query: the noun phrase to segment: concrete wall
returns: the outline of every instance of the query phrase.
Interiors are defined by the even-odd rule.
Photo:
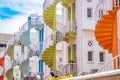
[[[92,29],[92,31],[95,27],[95,11],[99,0],[91,0],[91,2],[87,2],[87,0],[76,0],[76,15],[77,23],[81,22],[83,23],[79,23],[83,26],[78,25],[78,28],[87,29]],[[91,8],[92,10],[92,17],[90,18],[87,17],[87,8]],[[77,19],[78,16],[79,19]]]
[[[91,0],[91,2],[87,2],[87,0],[76,0],[75,4],[76,4],[75,8],[76,7],[75,11],[76,9],[76,21],[77,29],[76,48],[77,48],[76,51],[77,67],[78,75],[81,72],[90,72],[92,68],[93,69],[97,69],[104,63],[100,64],[102,63],[99,63],[98,59],[98,55],[97,53],[102,50],[103,51],[104,51],[98,44],[95,39],[94,32],[95,31],[91,31],[89,30],[94,30],[95,28],[96,23],[95,19],[96,21],[95,17],[96,19],[95,15],[95,11],[98,4],[99,0]],[[90,63],[92,62],[89,63],[87,60],[87,54],[88,50],[90,50],[94,51],[94,62]],[[88,40],[93,40],[94,44],[93,48],[88,48],[87,44]],[[87,8],[91,8],[92,10],[92,18],[88,18],[87,15]],[[106,61],[109,57],[110,60],[111,56],[112,55],[108,55],[108,53],[106,50],[105,52],[105,59]]]
[[[98,43],[95,39],[94,32],[93,30],[83,30],[83,48],[82,46],[83,52],[83,57],[82,55],[83,59],[83,72],[91,72],[92,69],[99,69],[104,63],[109,60],[112,59],[112,55],[108,53],[108,51],[101,48],[103,47],[100,47]],[[102,62],[99,61],[99,53],[100,51],[104,51],[105,53],[105,57],[104,60],[105,58],[105,62]],[[93,51],[93,61],[88,61],[88,51]],[[88,41],[93,41],[93,45],[91,46],[88,45]],[[110,66],[110,68],[112,68],[112,64],[108,66]]]

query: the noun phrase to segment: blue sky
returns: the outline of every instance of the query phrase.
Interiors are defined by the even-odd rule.
[[[42,11],[43,5],[43,1],[45,0],[0,0],[0,33],[12,33],[12,34],[20,29],[18,28],[21,27],[25,22],[26,24],[27,18],[30,14],[37,13],[40,15],[42,15],[43,9]]]

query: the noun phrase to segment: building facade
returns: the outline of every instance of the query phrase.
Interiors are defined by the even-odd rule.
[[[20,31],[20,35],[17,35],[19,38],[15,45],[13,39],[13,44],[7,45],[7,50],[4,51],[7,52],[8,64],[11,63],[11,66],[6,70],[5,74],[6,78],[11,79],[15,76],[17,80],[17,75],[15,74],[19,73],[18,77],[21,78],[25,77],[26,78],[31,76],[35,78],[39,76],[42,80],[48,80],[48,78],[55,77],[60,77],[65,76],[71,74],[75,76],[79,76],[83,75],[90,74],[97,72],[101,66],[104,66],[106,62],[107,62],[117,55],[116,33],[117,28],[116,30],[117,25],[116,21],[108,21],[111,20],[115,20],[113,14],[117,19],[116,13],[119,8],[119,0],[105,0],[107,1],[99,0],[62,0],[64,1],[58,0],[45,0],[43,6],[43,19],[40,18],[42,17],[35,17],[35,14],[28,18],[28,22],[21,27]],[[62,16],[57,17],[56,15],[57,9],[56,7],[60,2],[62,6]],[[115,69],[117,63],[114,61],[110,63],[109,64],[107,68],[109,70]],[[36,29],[37,34],[33,34],[31,31],[32,29]],[[62,17],[62,21],[58,22],[56,18],[60,18],[58,19],[59,21]],[[115,3],[117,7],[113,7],[114,2]],[[106,26],[110,28],[106,29]],[[102,28],[101,30],[101,26],[102,24]],[[111,26],[113,27],[115,28],[111,28]],[[2,73],[2,77],[3,79],[3,75]],[[109,41],[114,40],[111,42]],[[112,34],[113,32],[114,36]],[[12,72],[13,70],[14,74]],[[110,11],[107,10],[112,10]],[[107,36],[107,41],[106,39]]]
[[[2,49],[2,47],[6,47],[7,42],[15,36],[12,34],[10,34],[0,33],[0,52]]]
[[[98,0],[92,1],[94,0],[73,0],[69,1],[67,0],[63,0],[65,1],[61,1],[61,5],[63,6],[62,13],[62,20],[63,20],[62,24],[64,29],[63,32],[61,30],[60,32],[66,35],[61,38],[66,38],[66,41],[62,40],[65,42],[66,42],[64,47],[66,47],[64,51],[65,51],[65,54],[62,54],[59,55],[63,57],[59,59],[64,61],[65,59],[66,63],[64,64],[63,62],[63,69],[66,69],[66,70],[61,71],[63,75],[66,75],[72,73],[71,71],[72,69],[68,67],[73,66],[78,70],[73,69],[77,72],[72,71],[77,75],[82,75],[89,74],[97,72],[97,70],[109,60],[113,58],[113,55],[108,51],[99,45],[99,44],[96,40],[95,33],[95,29],[98,22],[96,21],[100,20],[103,15],[107,14],[107,10],[111,10],[114,2],[116,3],[118,1],[106,0],[107,1]],[[47,17],[48,15],[50,20],[52,16],[52,12],[49,12],[50,9],[56,11],[50,6],[55,6],[54,2],[55,4],[59,3],[60,1],[54,1],[50,2],[50,0],[45,0],[44,5],[44,11],[43,16],[46,25],[47,23],[48,27],[52,27],[51,26],[47,20]],[[115,68],[113,66],[113,63],[110,63],[109,68],[111,69]],[[77,67],[75,67],[73,63],[77,64]],[[44,59],[43,57],[43,61],[46,63],[47,63]],[[61,53],[60,52],[59,50],[57,51],[57,50],[55,51]],[[60,58],[56,57],[56,60]],[[70,66],[68,66],[66,65],[70,64]],[[67,69],[65,67],[67,66]],[[62,53],[62,49],[61,52]],[[47,8],[48,7],[50,8]],[[57,56],[57,53],[56,54]]]

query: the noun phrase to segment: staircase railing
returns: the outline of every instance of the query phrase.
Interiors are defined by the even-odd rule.
[[[52,0],[45,0],[43,4],[43,10],[46,10],[48,7],[49,5],[50,7],[51,1]]]
[[[76,32],[77,27],[76,26],[76,22],[74,21],[71,22],[70,20],[68,23],[59,29],[55,31],[46,37],[45,41],[43,43],[44,48],[43,51],[47,48],[48,48],[50,44],[51,46],[54,41],[58,41],[62,40],[65,36],[67,32]],[[57,33],[58,33],[56,36],[55,40],[54,39],[53,41],[53,35]],[[59,39],[57,40],[56,39]]]
[[[55,2],[58,2],[62,0],[45,0],[43,4],[43,11],[47,9],[47,8]]]
[[[113,9],[112,0],[99,0],[99,4],[98,2],[95,12],[95,19],[96,23],[100,18],[101,20],[101,18],[103,15],[109,13],[106,11],[111,10]]]
[[[74,20],[73,22],[69,22],[65,25],[63,26],[61,23],[62,27],[61,28],[56,30],[57,31],[52,32],[51,34],[46,37],[43,43],[43,51],[44,51],[51,45],[53,45],[54,41],[58,42],[64,40],[66,33],[71,32],[76,32],[76,28],[77,30],[76,26],[76,22]],[[65,75],[67,75],[67,73],[71,72],[69,73],[73,73],[68,70],[67,72],[65,72],[63,71],[69,67],[70,70],[70,65],[71,67],[72,63],[70,64],[65,65],[67,66],[62,65],[64,66],[59,70],[57,70],[61,72]],[[45,80],[46,80],[51,77],[50,75],[46,77],[45,76]],[[53,35],[56,34],[56,38],[55,39],[57,40],[54,40]],[[56,63],[60,64],[62,63],[58,62]],[[74,64],[74,63],[73,62],[73,64]],[[76,72],[75,71],[75,73],[76,73]]]
[[[68,29],[67,27],[67,32],[76,32],[77,30],[76,21],[68,21],[67,25]]]
[[[27,31],[28,26],[28,22],[26,23],[21,27],[19,31],[20,31],[20,34],[13,38],[7,42],[7,46],[4,52],[4,56],[5,54],[5,53],[10,46],[14,44],[15,40],[14,39],[20,39],[20,36],[26,31]],[[24,58],[23,60],[24,54],[22,56],[22,54],[18,57],[21,58],[17,60],[19,61],[12,59],[14,60],[12,60],[8,63],[9,64],[5,66],[9,66],[5,68],[4,71],[5,73],[10,69],[15,66],[19,63],[20,65],[23,61],[24,63]],[[30,23],[31,21],[30,25],[30,29],[31,29],[36,26],[40,24],[40,22],[41,22],[39,18],[42,16],[38,16],[37,18],[31,19]],[[32,51],[33,49],[35,53],[38,49],[37,46],[38,48],[38,44],[33,44],[35,45],[32,45]],[[32,54],[31,58],[33,56]],[[32,44],[34,43],[30,43]],[[19,41],[20,40],[18,40],[18,41]],[[30,51],[30,50],[29,49],[29,51]],[[29,57],[28,56],[28,58],[29,58]]]
[[[120,0],[114,0],[114,6],[120,6]]]
[[[69,63],[65,65],[59,70],[61,72],[63,76],[70,74],[78,75],[77,74],[77,64],[75,63]]]
[[[113,65],[115,60],[117,63],[117,68],[115,69],[120,69],[120,54],[118,54],[118,55],[114,57],[110,60],[107,61],[104,65],[99,68],[97,72],[103,72],[107,71],[114,70],[114,66]]]

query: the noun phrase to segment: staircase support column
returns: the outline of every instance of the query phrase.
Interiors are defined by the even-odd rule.
[[[53,55],[53,62],[52,69],[53,71],[56,70],[56,40],[57,42],[56,37],[56,31],[55,33],[56,29],[56,15],[54,15],[53,26],[53,32],[55,32],[53,36],[54,44],[55,48],[54,46]],[[56,12],[56,7],[55,9],[55,14]],[[57,5],[57,4],[56,3],[56,5]]]

